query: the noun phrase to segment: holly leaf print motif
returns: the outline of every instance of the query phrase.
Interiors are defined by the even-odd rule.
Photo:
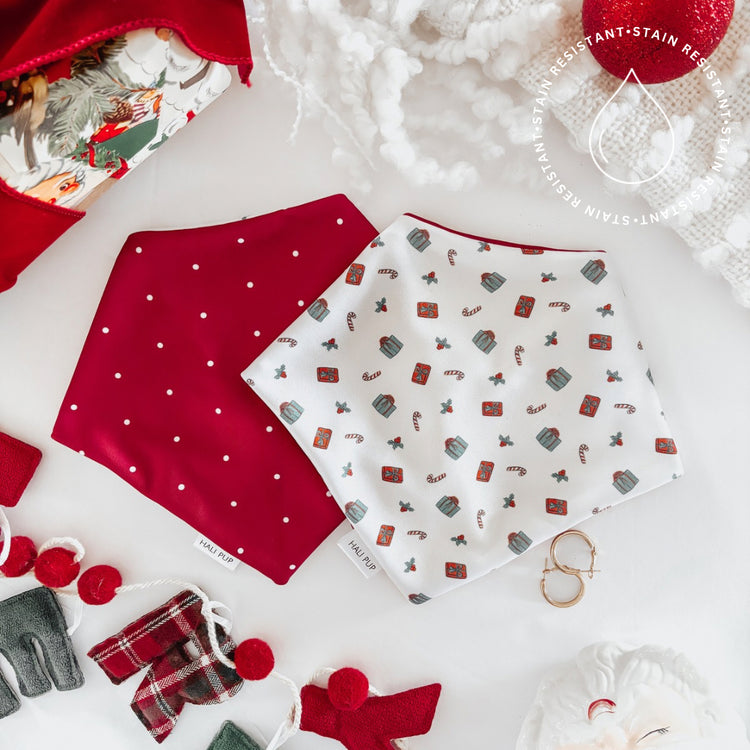
[[[557,279],[558,278],[553,275],[553,273],[541,273],[541,277],[542,283],[553,281],[556,281]]]
[[[446,402],[441,402],[441,414],[451,413],[453,412],[452,399],[449,398]]]
[[[381,300],[375,302],[376,307],[375,310],[376,313],[387,312],[386,299],[384,296]]]
[[[567,475],[565,469],[560,469],[559,471],[551,474],[552,477],[555,478],[558,484],[562,481],[570,481]]]
[[[432,271],[427,274],[420,277],[425,280],[428,286],[433,283],[438,283],[438,279],[434,271]]]
[[[516,505],[514,498],[515,497],[514,493],[510,493],[507,497],[503,498],[504,503],[503,508],[514,508]]]
[[[281,364],[280,368],[275,368],[275,372],[274,379],[279,379],[286,378],[287,376],[285,365]]]
[[[614,312],[612,308],[611,304],[607,304],[602,307],[595,308],[597,312],[599,312],[604,319],[608,315],[614,316]]]
[[[467,545],[468,544],[466,540],[465,539],[463,534],[453,537],[451,537],[451,541],[455,543],[457,547],[463,544],[463,545]]]
[[[388,439],[387,443],[394,451],[398,448],[404,448],[404,444],[400,436],[398,436],[389,441]]]
[[[341,402],[335,401],[338,414],[351,412],[351,409],[347,406],[347,402]]]
[[[342,477],[344,478],[348,476],[352,476],[353,472],[352,471],[352,464],[353,463],[349,462],[344,466],[342,468],[342,472],[343,470]]]
[[[514,442],[511,440],[510,436],[503,436],[501,433],[499,436],[499,443],[500,447],[513,446]]]
[[[623,435],[621,431],[619,431],[614,435],[610,435],[610,447],[622,446],[624,444],[622,439]]]
[[[399,501],[399,505],[401,513],[402,512],[412,512],[415,510],[414,509],[409,502],[407,502]]]
[[[451,348],[451,345],[447,342],[447,338],[442,338],[436,337],[435,339],[436,343],[436,347],[438,350],[447,349]]]
[[[495,386],[499,384],[505,384],[505,380],[502,372],[499,372],[494,375],[489,376],[488,380],[490,380]]]
[[[406,573],[416,571],[415,558],[411,556],[410,560],[404,562],[405,568],[404,572]]]
[[[335,340],[335,338],[332,338],[327,341],[322,342],[321,345],[327,349],[327,351],[331,351],[331,349],[338,349],[338,345]]]
[[[552,330],[552,333],[544,336],[546,339],[545,346],[557,345],[557,332]]]

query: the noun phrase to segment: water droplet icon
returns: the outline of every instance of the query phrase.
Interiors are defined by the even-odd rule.
[[[638,78],[632,67],[627,76],[599,112],[593,122],[589,136],[589,150],[596,167],[609,179],[624,185],[639,185],[653,180],[663,172],[672,160],[675,150],[675,134],[671,123],[663,109]],[[666,148],[652,148],[651,135],[657,131],[666,131],[667,141]]]

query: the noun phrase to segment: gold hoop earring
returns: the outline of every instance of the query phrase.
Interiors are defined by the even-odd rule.
[[[594,568],[597,552],[595,545],[589,537],[583,532],[576,529],[571,529],[557,535],[553,540],[550,547],[550,553],[554,566],[564,573],[571,575],[586,573],[590,579],[593,579],[594,574],[601,571]],[[576,536],[581,538],[588,546],[590,550],[591,561],[588,569],[584,570],[571,567],[560,562],[557,557],[557,546],[562,539],[568,536]]]
[[[547,560],[545,560],[545,568],[543,571],[543,577],[540,582],[541,593],[546,601],[553,606],[559,608],[567,608],[575,605],[583,598],[585,591],[585,585],[583,579],[578,571],[570,572],[563,571],[559,566],[552,568],[547,567]],[[572,575],[577,578],[579,585],[579,589],[575,596],[569,600],[565,601],[558,601],[552,598],[546,591],[546,577],[547,573],[555,572],[553,570],[558,570],[566,575]]]

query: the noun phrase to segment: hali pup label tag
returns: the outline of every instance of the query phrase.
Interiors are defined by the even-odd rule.
[[[193,546],[201,551],[213,560],[224,567],[232,571],[236,570],[239,564],[240,560],[218,546],[202,535],[199,535],[194,542]]]
[[[353,529],[345,534],[337,543],[341,549],[354,564],[363,576],[368,579],[379,573],[381,568],[368,548],[362,541],[358,533]]]

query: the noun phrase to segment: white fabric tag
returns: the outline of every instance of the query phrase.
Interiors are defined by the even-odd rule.
[[[193,546],[201,551],[213,560],[229,570],[233,571],[238,567],[240,560],[227,552],[200,534],[196,539]]]
[[[364,577],[368,579],[379,573],[381,569],[374,557],[355,530],[351,529],[338,541],[338,545]]]

